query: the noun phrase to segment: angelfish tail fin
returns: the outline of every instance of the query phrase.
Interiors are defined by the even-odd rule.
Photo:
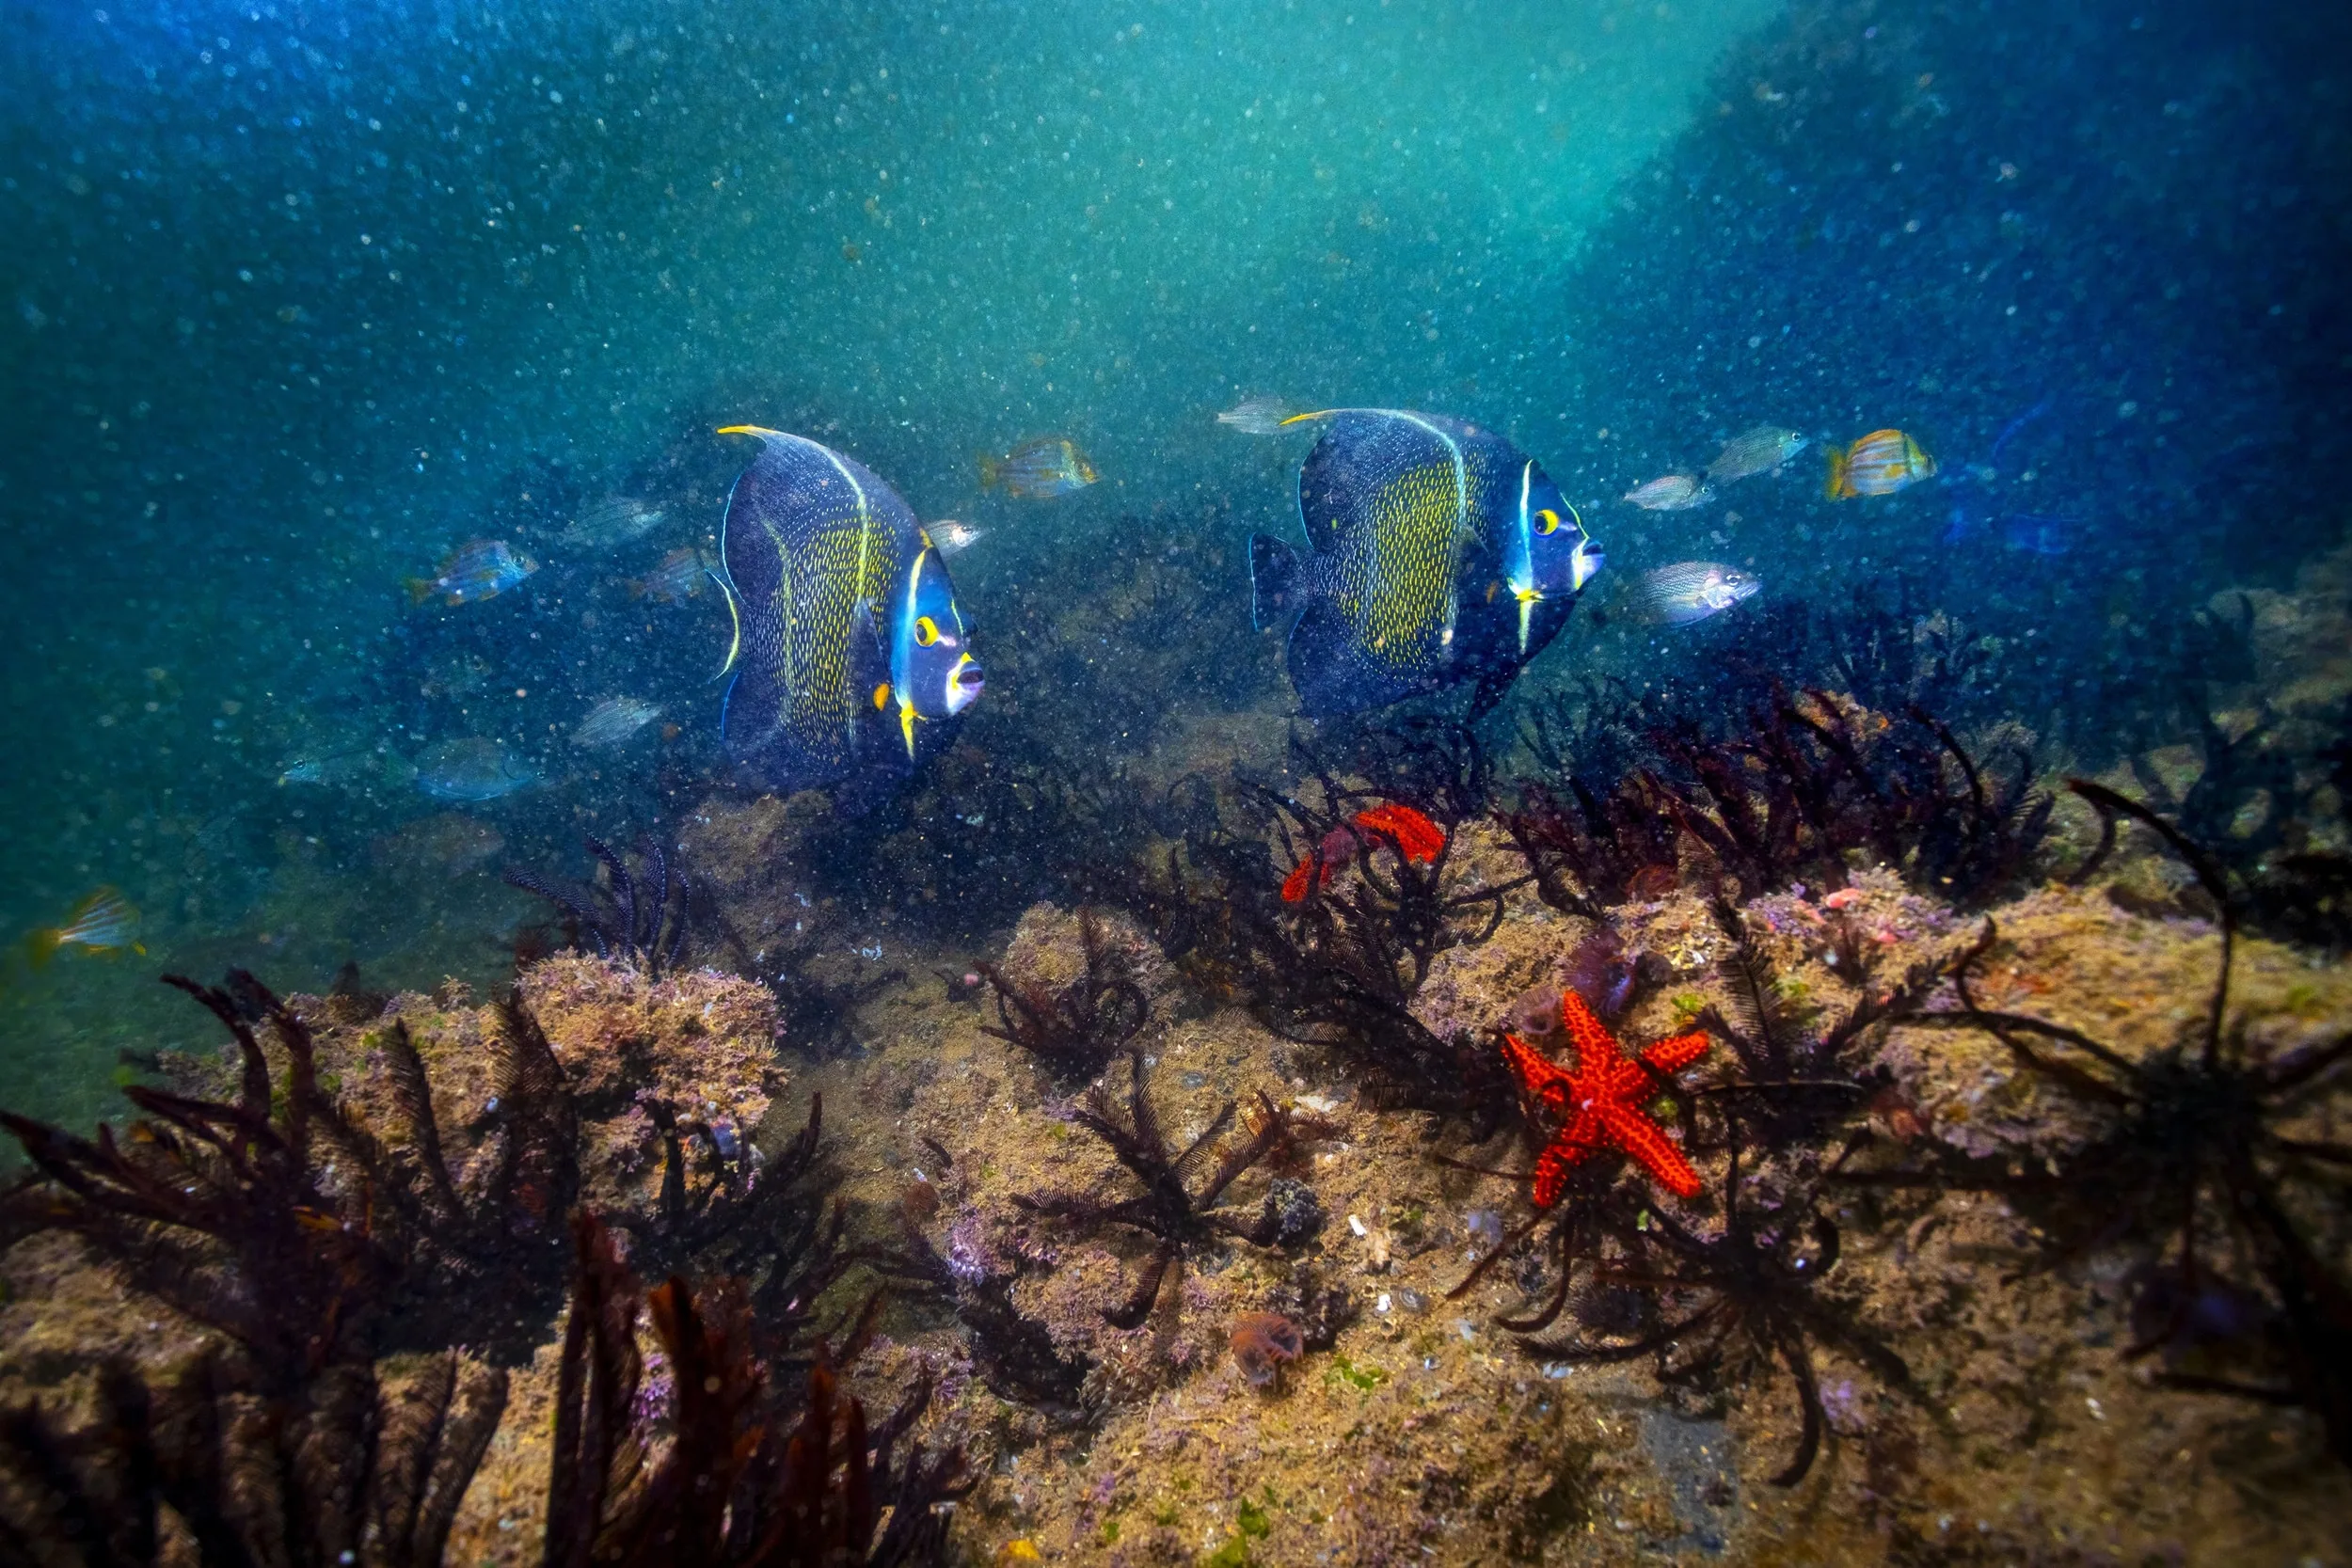
[[[1266,534],[1251,534],[1248,544],[1252,596],[1252,625],[1260,632],[1293,621],[1301,607],[1303,562],[1299,552],[1286,542]]]

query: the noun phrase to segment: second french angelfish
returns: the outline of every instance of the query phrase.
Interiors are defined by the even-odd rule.
[[[778,791],[834,786],[840,809],[854,814],[880,802],[941,746],[983,688],[981,670],[941,557],[896,489],[855,460],[808,438],[754,426],[730,426],[720,433],[759,436],[762,448],[732,488],[723,527],[721,578],[738,626],[721,725],[724,746],[748,774]]]
[[[1296,416],[1295,420],[1329,421],[1300,469],[1297,498],[1309,552],[1263,533],[1250,539],[1254,621],[1260,628],[1288,627],[1287,664],[1304,713],[1320,716],[1359,711],[1457,684],[1477,683],[1472,708],[1490,706],[1518,670],[1565,626],[1577,595],[1601,565],[1601,555],[1573,508],[1536,462],[1499,435],[1448,417],[1387,409],[1343,409]]]

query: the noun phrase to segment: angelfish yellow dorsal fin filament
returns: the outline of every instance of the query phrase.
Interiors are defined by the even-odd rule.
[[[716,428],[714,433],[722,435],[748,435],[759,436],[763,438],[782,436],[783,433],[765,427],[749,424],[740,424]]]

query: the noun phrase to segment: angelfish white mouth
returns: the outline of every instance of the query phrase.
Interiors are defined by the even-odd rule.
[[[984,687],[984,676],[980,665],[968,655],[961,656],[946,679],[944,695],[946,711],[951,717],[959,714],[977,700]]]

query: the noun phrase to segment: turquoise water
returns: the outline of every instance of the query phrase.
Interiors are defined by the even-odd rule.
[[[1573,3],[785,7],[14,4],[0,116],[0,358],[12,406],[0,463],[8,767],[0,787],[0,930],[29,931],[110,883],[144,911],[146,955],[6,969],[0,1102],[86,1121],[120,1047],[198,1033],[151,974],[248,964],[286,988],[320,985],[349,958],[377,986],[498,976],[529,900],[498,884],[501,864],[565,857],[580,826],[652,820],[711,776],[724,608],[628,595],[667,549],[710,545],[740,451],[710,429],[744,420],[811,434],[888,475],[919,511],[988,530],[956,573],[1008,670],[1025,588],[1121,536],[1212,541],[1232,590],[1137,635],[1198,644],[1198,664],[1249,658],[1240,541],[1289,513],[1296,444],[1235,436],[1210,417],[1245,395],[1445,410],[1505,430],[1570,489],[1621,569],[1721,551],[1798,595],[1902,568],[2010,641],[2040,721],[2095,752],[2125,714],[2165,712],[2183,616],[2225,583],[2280,580],[2338,532],[2348,322],[2323,257],[2342,242],[2348,200],[2341,22],[2245,8]],[[1640,513],[1613,498],[1762,419],[1840,439],[1899,424],[1937,451],[1946,483],[1864,514],[1820,501],[1813,465],[1708,514]],[[433,742],[495,735],[529,752],[542,785],[481,806],[432,800],[400,771]],[[1073,438],[1104,483],[1048,505],[981,494],[976,455],[1041,433]],[[402,586],[466,540],[504,536],[542,569],[487,604],[410,610]],[[564,519],[606,493],[654,495],[669,514],[646,538],[606,551],[564,546]],[[562,743],[596,700],[656,701],[679,734],[594,755]],[[1654,647],[1580,623],[1529,679],[1558,678],[1582,659],[1707,659],[1706,637]],[[279,782],[294,761],[360,754],[383,771],[332,787]]]

